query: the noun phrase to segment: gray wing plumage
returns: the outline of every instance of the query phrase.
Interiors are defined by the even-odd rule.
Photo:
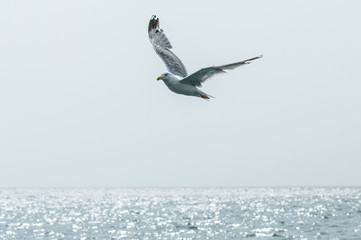
[[[223,70],[230,70],[239,67],[243,65],[248,64],[252,61],[262,57],[262,55],[256,57],[248,59],[243,61],[225,65],[219,66],[215,66],[201,69],[180,81],[181,83],[195,86],[199,87],[203,86],[201,84],[208,79],[217,74],[224,73],[226,72]]]
[[[179,58],[170,50],[172,47],[170,42],[164,33],[162,29],[159,28],[159,19],[155,15],[149,20],[148,31],[149,37],[151,44],[152,42],[153,47],[156,52],[161,58],[165,64],[169,72],[178,76],[185,77],[188,75],[187,71],[185,67]]]

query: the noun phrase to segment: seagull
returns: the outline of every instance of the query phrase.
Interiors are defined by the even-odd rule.
[[[215,75],[226,72],[224,71],[234,69],[243,65],[251,63],[251,61],[261,58],[262,55],[238,62],[219,66],[214,66],[201,69],[190,75],[188,75],[186,68],[178,57],[170,50],[173,47],[163,31],[159,26],[159,19],[154,14],[149,21],[148,30],[149,39],[155,51],[160,57],[165,64],[169,72],[163,74],[156,79],[158,80],[162,80],[170,90],[178,94],[183,94],[183,95],[199,97],[204,99],[209,100],[212,96],[200,90],[199,87],[202,87],[202,83]]]

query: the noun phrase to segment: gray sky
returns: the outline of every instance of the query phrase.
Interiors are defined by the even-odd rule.
[[[330,185],[361,185],[361,28],[360,1],[227,1],[222,5],[217,1],[85,1],[1,1],[0,6],[0,165],[0,186],[65,186],[241,186]],[[203,90],[217,98],[208,102],[199,98],[182,96],[170,92],[162,82],[155,79],[167,70],[148,42],[147,25],[152,14],[157,15],[177,54],[191,73],[203,67],[230,63],[263,54],[264,58],[251,64],[214,78],[204,84]]]

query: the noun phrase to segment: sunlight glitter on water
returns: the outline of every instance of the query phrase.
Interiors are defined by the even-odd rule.
[[[130,188],[126,189],[0,189],[0,239],[181,239],[233,239],[248,238],[267,239],[271,237],[279,237],[283,239],[317,238],[334,239],[361,239],[361,188],[165,188]]]

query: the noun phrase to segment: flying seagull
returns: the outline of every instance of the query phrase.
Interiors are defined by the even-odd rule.
[[[205,99],[210,99],[212,96],[201,91],[198,87],[202,86],[201,84],[216,74],[225,73],[225,70],[229,70],[234,69],[243,65],[248,64],[252,61],[262,57],[262,55],[238,62],[219,66],[214,66],[201,69],[190,75],[188,75],[186,68],[178,57],[170,50],[173,47],[163,31],[159,26],[159,19],[154,14],[149,22],[148,29],[148,33],[150,41],[154,49],[163,61],[168,69],[169,73],[165,73],[158,77],[157,80],[162,80],[171,91],[180,94],[199,97]]]

